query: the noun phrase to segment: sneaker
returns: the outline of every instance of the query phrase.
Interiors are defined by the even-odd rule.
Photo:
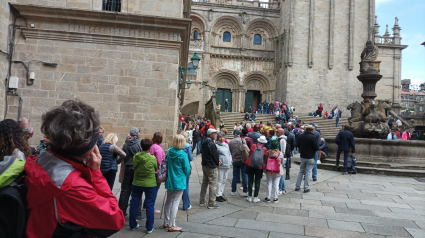
[[[287,191],[286,193],[286,190],[283,190],[282,193],[284,195],[286,195]]]
[[[153,227],[151,231],[147,231],[147,234],[151,234],[154,230],[154,229]]]
[[[216,197],[216,201],[219,202],[224,202],[223,198],[220,196],[221,197]]]
[[[300,188],[295,188],[295,191],[300,191]]]
[[[142,215],[136,217],[136,221],[139,220],[143,220],[147,218],[146,216]]]
[[[317,181],[317,179],[313,179],[313,181]]]
[[[241,184],[240,189],[241,190],[243,190],[243,186]]]
[[[236,192],[231,192],[231,195],[234,196],[236,195]]]
[[[273,199],[273,203],[278,203],[279,199],[278,198],[274,198],[276,199]]]
[[[192,208],[191,204],[186,210],[190,210]]]
[[[198,155],[195,157],[198,158],[200,156]]]
[[[282,191],[279,191],[278,195],[282,195]]]
[[[221,208],[221,205],[216,204],[213,206],[208,206],[208,209],[217,209]]]
[[[290,176],[288,174],[286,177],[286,180],[290,180]]]
[[[205,201],[204,203],[200,203],[199,206],[202,207],[206,206],[206,205]]]
[[[306,189],[305,188],[304,193],[306,193],[310,192],[310,189]]]
[[[244,197],[248,197],[248,195],[249,197],[248,192],[244,193],[243,194]]]
[[[270,203],[270,199],[266,197],[264,200],[264,202]]]
[[[221,196],[221,198],[223,201],[227,201],[227,199],[223,196]]]
[[[342,175],[346,175],[348,173],[346,172],[342,172]]]
[[[253,199],[253,203],[256,203],[261,201],[258,197],[254,197]]]
[[[139,224],[137,224],[135,228],[134,228],[130,230],[134,231],[139,228]]]
[[[161,227],[164,229],[168,229],[169,227],[169,225],[167,224],[165,224]]]
[[[161,210],[154,210],[154,214],[160,214],[161,212]]]
[[[252,197],[249,196],[245,199],[249,202],[252,202]]]

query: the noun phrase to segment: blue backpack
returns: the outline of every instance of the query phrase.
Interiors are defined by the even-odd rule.
[[[253,153],[251,157],[251,167],[254,168],[258,169],[262,167],[263,165],[264,154],[263,147],[258,147],[258,144],[256,144],[256,148]]]
[[[350,175],[352,174],[356,174],[357,172],[356,167],[355,169],[356,162],[356,158],[354,156],[350,155],[347,159],[347,166],[346,170]]]

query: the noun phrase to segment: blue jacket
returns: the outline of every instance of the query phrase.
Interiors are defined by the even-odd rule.
[[[168,156],[167,171],[167,180],[164,187],[168,190],[185,190],[187,185],[186,183],[187,177],[190,173],[191,170],[189,161],[188,156],[184,150],[180,149],[176,149],[172,146],[168,151],[167,158]]]
[[[257,144],[258,140],[261,135],[260,133],[256,131],[253,131],[249,133],[248,136],[250,138],[251,138],[254,144]]]
[[[100,168],[102,173],[110,170],[114,170],[117,171],[117,155],[112,154],[109,150],[109,149],[112,144],[104,144],[99,147],[99,150],[102,157],[101,163],[101,167]]]
[[[327,143],[326,141],[322,141],[324,142],[319,145],[319,150],[323,151],[327,156],[328,154],[328,148]]]
[[[184,150],[188,155],[188,157],[189,161],[193,161],[192,147],[191,144],[187,143],[186,142],[186,146],[183,148],[183,152]]]
[[[97,141],[97,145],[99,148],[102,144],[104,140],[103,136],[101,136]]]
[[[335,141],[338,146],[338,150],[346,151],[350,151],[350,147],[353,154],[354,152],[355,154],[355,143],[353,134],[349,131],[347,130],[343,130],[339,132],[335,140]]]

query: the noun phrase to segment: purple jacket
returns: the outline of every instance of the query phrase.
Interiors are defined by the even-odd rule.
[[[165,153],[161,146],[155,143],[151,146],[150,154],[155,156],[157,160],[158,166],[159,167],[162,161],[165,157]],[[158,173],[158,171],[155,172]]]

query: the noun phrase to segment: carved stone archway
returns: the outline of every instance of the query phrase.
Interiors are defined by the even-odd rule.
[[[229,70],[220,70],[220,71],[214,74],[211,79],[209,83],[209,84],[214,95],[218,88],[230,89],[232,93],[232,111],[234,112],[239,110],[240,109],[239,98],[240,84],[239,86],[240,80],[240,79],[236,72]]]
[[[242,79],[243,85],[243,89],[240,91],[244,91],[242,92],[240,97],[240,101],[245,102],[245,94],[246,94],[248,90],[260,91],[260,93],[262,96],[262,101],[266,100],[270,102],[272,99],[272,97],[274,90],[272,90],[272,82],[269,76],[263,72],[258,71],[254,71],[249,73]]]

